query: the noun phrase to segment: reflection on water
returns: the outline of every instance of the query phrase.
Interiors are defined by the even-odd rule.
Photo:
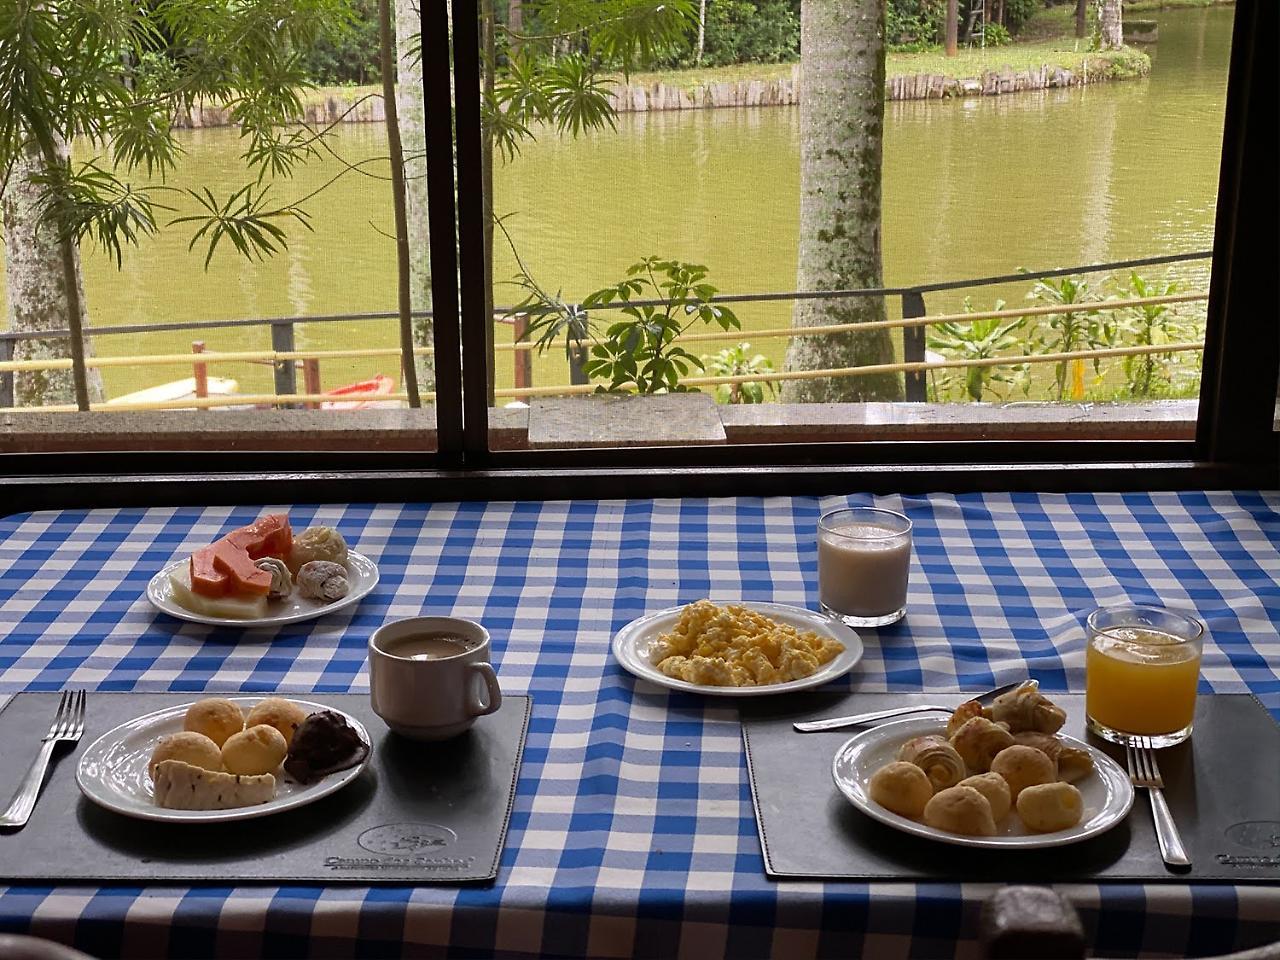
[[[896,285],[1195,250],[1211,247],[1232,8],[1159,13],[1160,37],[1151,78],[1082,88],[943,102],[897,101],[888,105],[884,194],[885,282]],[[530,269],[544,286],[574,298],[619,278],[626,265],[651,253],[705,262],[719,288],[732,293],[794,289],[799,182],[796,107],[622,115],[617,130],[572,141],[546,135],[496,172],[496,202]],[[261,265],[221,252],[206,274],[182,227],[168,230],[130,254],[122,273],[94,251],[86,257],[87,295],[94,325],[394,309],[394,245],[378,232],[390,229],[391,213],[385,181],[349,174],[312,204],[315,232],[295,231],[289,252]],[[187,157],[174,183],[210,185],[220,196],[245,180],[235,131],[218,129],[183,134]],[[391,322],[299,327],[298,345],[332,348],[396,343]],[[98,338],[99,353],[185,352],[197,333]],[[385,139],[376,123],[337,127],[333,146],[351,161],[385,154]],[[105,378],[112,394],[185,374],[181,368],[151,368],[143,374],[111,369]],[[312,165],[295,181],[274,188],[280,200],[302,196],[339,171],[334,162]],[[208,349],[267,348],[270,335],[265,331],[208,331]],[[325,365],[325,387],[392,369],[384,360]],[[747,326],[787,325],[790,308],[779,304],[741,309]],[[534,383],[567,382],[561,358],[553,354],[538,360]],[[243,389],[267,389],[270,368],[242,366],[233,370]],[[516,272],[511,251],[497,247],[494,276],[501,282]],[[1026,284],[974,295],[979,304],[1022,297]],[[1207,264],[1179,268],[1179,275],[1207,283]],[[930,297],[930,310],[958,307],[959,295]],[[498,384],[511,383],[509,358],[499,355]],[[495,294],[499,304],[514,300],[514,289],[502,283]],[[781,359],[781,340],[755,346]]]

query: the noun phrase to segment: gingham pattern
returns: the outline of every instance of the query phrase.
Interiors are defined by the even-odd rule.
[[[272,631],[239,632],[177,622],[153,612],[141,595],[154,570],[273,507],[47,512],[0,520],[0,693],[82,686],[97,690],[334,692],[367,690],[365,642],[388,619],[424,613],[475,617],[490,627],[503,688],[535,696],[534,714],[500,879],[493,888],[149,888],[11,887],[0,891],[0,928],[68,941],[96,955],[447,956],[974,956],[977,912],[990,887],[930,884],[773,883],[764,877],[733,706],[635,683],[609,659],[611,633],[641,613],[707,596],[816,604],[815,521],[825,508],[871,502],[903,510],[916,522],[908,621],[865,636],[868,651],[859,669],[837,685],[870,691],[982,689],[1032,672],[1050,691],[1083,689],[1083,615],[1100,603],[1153,600],[1194,609],[1210,628],[1204,656],[1204,690],[1253,692],[1280,717],[1280,494],[1250,494],[1000,495],[292,507],[293,524],[330,523],[381,566],[380,588],[353,611]],[[1208,885],[1070,886],[1100,953],[1202,954],[1280,937],[1280,890]]]

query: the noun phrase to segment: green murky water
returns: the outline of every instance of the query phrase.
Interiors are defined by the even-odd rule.
[[[1162,13],[1151,78],[1076,89],[949,102],[902,102],[888,104],[884,196],[885,280],[892,286],[1210,248],[1212,237],[1232,8]],[[546,136],[496,172],[496,201],[528,265],[544,286],[574,298],[619,278],[628,264],[650,253],[705,262],[722,291],[739,293],[794,289],[799,180],[797,108],[775,107],[622,116],[617,130],[572,141]],[[314,232],[296,232],[287,252],[265,263],[248,263],[222,251],[206,273],[200,255],[188,253],[185,228],[169,229],[130,253],[122,272],[95,251],[87,251],[85,270],[91,322],[98,325],[391,310],[395,301],[393,245],[378,231],[390,229],[391,209],[384,182],[349,175],[312,202]],[[244,180],[233,130],[215,129],[183,134],[187,155],[173,183],[209,185],[221,196]],[[93,348],[102,355],[187,352],[194,338],[217,350],[268,349],[269,333],[266,328],[98,337]],[[299,325],[298,344],[326,349],[395,345],[393,323]],[[352,162],[386,152],[379,124],[338,127],[334,146]],[[181,366],[108,370],[109,396],[190,374]],[[325,362],[322,383],[328,388],[378,372],[396,373],[391,360]],[[279,198],[303,196],[337,172],[337,165],[315,163],[294,181],[276,185]],[[748,330],[789,324],[789,304],[745,306],[739,312]],[[212,371],[237,378],[243,392],[269,389],[270,368],[244,364]],[[537,359],[534,383],[568,382],[559,354]],[[1021,299],[1027,284],[975,293],[975,303]],[[503,281],[516,270],[510,250],[499,244],[494,276]],[[958,307],[962,294],[931,296],[930,312]],[[510,354],[499,354],[497,385],[511,386]],[[1203,290],[1207,263],[1177,270]],[[759,341],[752,346],[780,360],[784,340]],[[497,303],[513,301],[514,288],[499,284]]]

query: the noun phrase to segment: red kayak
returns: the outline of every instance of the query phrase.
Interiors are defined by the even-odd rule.
[[[378,373],[373,378],[325,391],[325,396],[340,397],[345,399],[321,402],[320,408],[326,410],[351,410],[382,406],[398,406],[398,401],[380,401],[376,398],[388,396],[395,391],[396,381],[392,378]]]

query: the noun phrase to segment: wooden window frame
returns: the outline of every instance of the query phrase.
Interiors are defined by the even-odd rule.
[[[482,195],[480,191],[479,59],[476,0],[454,0],[451,52],[445,3],[423,3],[426,113],[436,355],[438,449],[433,452],[212,452],[0,453],[0,482],[11,510],[61,506],[350,500],[537,499],[575,497],[815,493],[843,491],[1187,489],[1192,488],[1270,488],[1280,485],[1280,447],[1275,429],[1280,362],[1278,217],[1275,83],[1268,66],[1277,33],[1277,6],[1269,0],[1237,0],[1234,20],[1199,409],[1195,440],[961,441],[954,440],[507,451],[489,449]]]

